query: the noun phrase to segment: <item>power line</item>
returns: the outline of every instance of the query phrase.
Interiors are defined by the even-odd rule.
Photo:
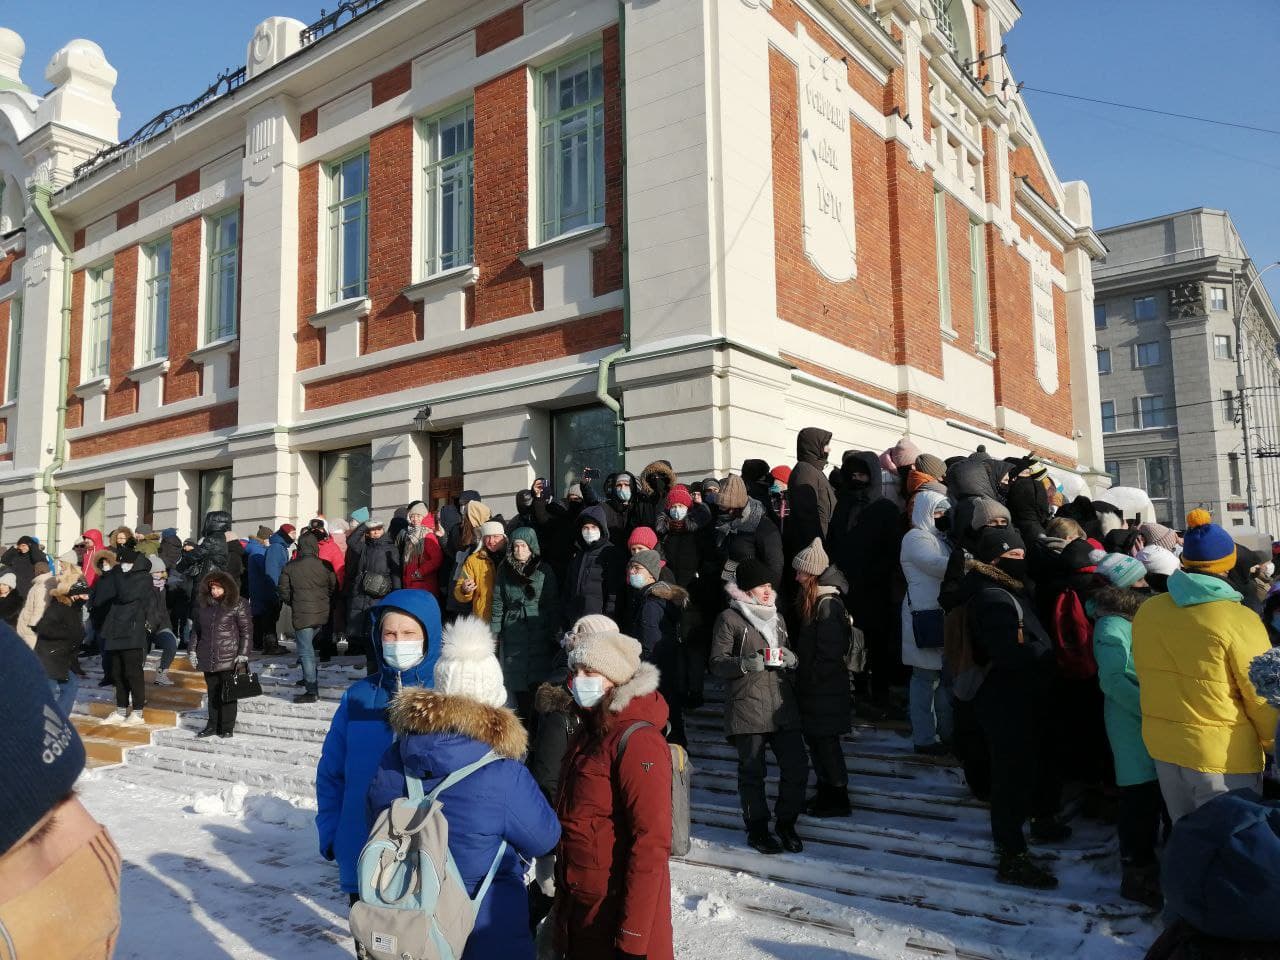
[[[1280,136],[1280,130],[1231,121],[1226,121],[1143,106],[1056,91],[1031,86],[1024,84],[1023,90],[1069,99],[1164,116]]]

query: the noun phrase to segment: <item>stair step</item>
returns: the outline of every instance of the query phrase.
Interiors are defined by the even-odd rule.
[[[174,690],[184,689],[197,691],[203,694],[208,690],[203,674],[186,671],[180,671],[170,667],[167,673],[172,683],[167,689]],[[155,683],[159,670],[148,669],[144,671],[144,676],[149,688],[155,687],[161,689],[166,689]]]
[[[869,756],[845,750],[845,766],[850,774],[879,780],[918,783],[928,782],[948,786],[950,794],[961,799],[968,797],[968,791],[963,785],[963,778],[960,770],[928,764],[914,764],[879,756]],[[737,762],[737,752],[734,747],[723,741],[717,742],[696,737],[691,739],[689,751],[695,760],[702,758]]]
[[[146,724],[139,726],[105,723],[101,718],[75,713],[70,718],[82,739],[93,737],[112,740],[132,745],[149,743],[154,732],[164,729],[172,729],[172,725]]]
[[[160,727],[172,727],[178,725],[179,713],[174,710],[156,707],[145,707],[143,713],[145,724]],[[86,704],[87,710],[91,715],[100,718],[105,718],[113,714],[116,708],[114,702],[102,701],[94,701]]]
[[[321,719],[246,712],[242,708],[238,715],[235,728],[237,736],[242,733],[250,736],[274,738],[281,740],[302,741],[321,744],[327,734],[330,724],[328,719]],[[197,730],[204,728],[207,719],[207,713],[200,711],[190,713],[182,717],[180,725],[184,729]]]
[[[148,682],[145,692],[145,699],[148,705],[178,711],[194,709],[203,704],[204,692],[176,687],[160,687]],[[115,699],[114,687],[82,686],[77,695],[77,701],[109,702],[114,709]]]
[[[138,745],[97,737],[81,737],[87,758],[98,760],[108,764],[120,763],[123,759],[126,749]]]
[[[186,727],[159,733],[154,739],[154,745],[234,757],[256,758],[270,761],[285,769],[296,767],[305,769],[313,775],[320,757],[321,743],[249,734],[237,723],[236,735],[229,739],[214,737],[195,739],[193,730]]]
[[[271,761],[246,757],[226,756],[166,746],[152,746],[144,750],[131,752],[128,758],[128,765],[141,768],[152,768],[227,783],[243,783],[250,787],[283,791],[304,796],[314,796],[314,771],[307,775],[299,767],[299,773],[283,770]]]

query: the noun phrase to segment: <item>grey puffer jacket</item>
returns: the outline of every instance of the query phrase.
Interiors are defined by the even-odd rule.
[[[740,657],[753,655],[767,647],[765,636],[742,613],[739,604],[751,600],[731,584],[726,589],[732,604],[718,616],[714,627],[711,648],[710,667],[713,673],[727,681],[725,720],[725,735],[758,734],[801,729],[801,719],[794,688],[793,671],[780,668],[768,668],[758,672],[744,673],[740,665]],[[778,645],[789,648],[784,619],[777,613]]]
[[[193,618],[196,635],[195,647],[199,670],[206,672],[217,672],[233,669],[237,655],[248,657],[252,635],[252,621],[248,601],[240,597],[239,589],[234,579],[224,571],[214,571],[206,576],[199,589]],[[222,586],[224,593],[221,601],[215,601],[210,594],[209,585],[215,581]]]

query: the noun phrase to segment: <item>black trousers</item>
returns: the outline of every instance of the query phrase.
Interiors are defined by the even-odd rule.
[[[267,637],[274,637],[277,623],[280,613],[280,604],[277,602],[272,604],[264,613],[253,616],[253,625],[252,644],[254,649],[259,651],[264,649]]]
[[[809,751],[810,762],[814,770],[818,787],[841,793],[847,796],[849,777],[839,735],[805,735],[804,739]]]
[[[769,820],[769,811],[765,788],[767,769],[765,748],[771,749],[779,769],[780,781],[775,811],[777,821],[794,821],[803,810],[808,774],[808,763],[802,733],[798,730],[760,734],[741,734],[730,737],[738,752],[738,785],[744,820],[748,824]]]
[[[1023,828],[1028,817],[1056,816],[1060,797],[1060,783],[1053,751],[1053,735],[1049,686],[1029,671],[1006,676],[993,669],[972,701],[988,745],[991,771],[991,821],[993,840],[1002,853],[1019,853],[1027,849]]]
[[[982,727],[978,719],[977,711],[972,702],[959,700],[953,697],[953,745],[957,758],[961,761],[967,786],[975,798],[985,802],[989,800],[991,793],[991,764],[990,753]]]
[[[214,672],[205,672],[204,676],[208,690],[208,716],[207,727],[220,734],[233,732],[239,706],[236,701],[222,703],[222,688],[232,677],[233,669]]]
[[[1122,861],[1137,866],[1147,866],[1156,862],[1156,845],[1163,812],[1163,803],[1158,779],[1147,782],[1119,788],[1118,834]]]
[[[128,710],[131,701],[134,710],[142,710],[145,705],[145,690],[144,665],[147,651],[143,648],[113,651],[110,658],[112,669],[112,676],[115,686],[117,707],[122,710]]]

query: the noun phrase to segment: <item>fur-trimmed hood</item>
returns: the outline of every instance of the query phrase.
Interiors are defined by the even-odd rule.
[[[686,590],[674,584],[659,580],[654,583],[648,590],[648,594],[659,599],[672,603],[681,608],[687,607],[691,597]]]
[[[443,694],[431,689],[406,687],[391,700],[388,709],[388,720],[393,730],[402,735],[429,734],[457,734],[484,744],[501,756],[519,761],[527,751],[528,735],[514,712],[507,707],[492,707],[466,697]]]
[[[1093,618],[1099,619],[1105,616],[1118,616],[1131,621],[1142,604],[1151,595],[1133,590],[1107,586],[1096,591],[1091,598]]]
[[[117,557],[114,551],[109,549],[97,549],[93,554],[90,565],[97,570],[99,563],[105,561],[114,566],[118,563]]]
[[[200,584],[198,594],[200,602],[207,605],[213,602],[209,589],[210,583],[217,582],[222,586],[224,594],[220,604],[229,609],[234,608],[240,600],[239,586],[236,580],[223,570],[216,570],[207,574]]]
[[[74,594],[87,594],[89,589],[78,566],[73,566],[64,572],[59,574],[55,583],[50,590],[50,598],[65,605],[69,605],[73,602],[70,597]]]
[[[633,481],[640,493],[647,495],[657,492],[649,481],[650,477],[655,474],[665,479],[666,483],[666,489],[660,492],[664,495],[670,491],[678,482],[677,476],[671,466],[666,461],[659,460],[648,464],[638,476],[634,476]]]
[[[565,713],[572,713],[575,705],[572,695],[568,689],[562,684],[555,684],[544,682],[537,689],[534,700],[534,709],[538,714]]]
[[[633,677],[625,683],[616,687],[611,691],[608,708],[611,713],[622,713],[635,699],[658,691],[660,675],[658,669],[651,663],[641,663]]]
[[[969,556],[965,562],[965,574],[975,573],[995,582],[999,586],[1014,592],[1025,593],[1026,589],[1024,584],[996,566],[979,561]]]

